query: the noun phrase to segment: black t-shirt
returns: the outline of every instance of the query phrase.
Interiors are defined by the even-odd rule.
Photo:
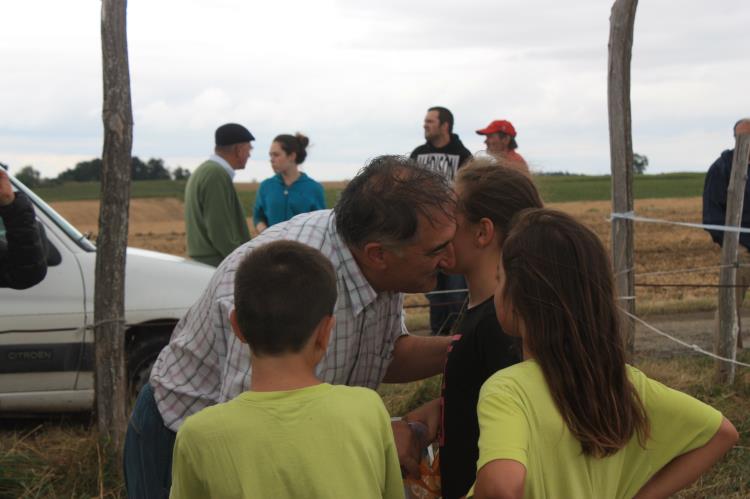
[[[466,311],[454,331],[461,337],[454,340],[448,354],[442,385],[442,430],[440,436],[440,457],[441,481],[443,497],[449,499],[464,496],[475,481],[478,452],[479,427],[476,410],[479,392],[482,385],[493,373],[521,361],[520,340],[505,334],[497,320],[492,296],[491,297],[482,303]]]
[[[443,147],[439,148],[432,145],[429,141],[413,150],[410,157],[419,163],[426,166],[433,171],[442,175],[449,181],[453,181],[459,168],[471,157],[471,153],[463,144],[457,134],[452,134],[450,142]]]

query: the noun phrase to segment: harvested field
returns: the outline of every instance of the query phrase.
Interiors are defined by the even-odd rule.
[[[636,223],[636,284],[717,284],[719,270],[715,268],[702,272],[638,277],[645,273],[671,271],[717,266],[719,261],[718,247],[712,243],[709,236],[702,230],[666,225]],[[141,198],[131,200],[130,216],[129,245],[184,256],[185,252],[183,209],[182,202],[174,198]],[[637,287],[638,305],[669,312],[680,311],[681,307],[709,309],[715,301],[716,288],[648,287]],[[699,222],[701,218],[701,198],[686,198],[682,199],[648,199],[635,201],[638,215],[661,219],[688,222]],[[608,247],[610,239],[610,224],[607,219],[610,212],[610,203],[606,201],[552,203],[548,206],[570,213],[595,231]],[[94,239],[97,229],[98,201],[61,201],[51,205],[81,231],[92,233]],[[418,303],[422,297],[413,297]]]

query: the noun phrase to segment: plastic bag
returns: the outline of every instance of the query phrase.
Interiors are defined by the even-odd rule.
[[[420,473],[420,478],[416,479],[409,477],[404,478],[405,499],[437,499],[441,497],[439,453],[433,454],[432,446],[428,446],[423,453],[422,459],[419,465]]]

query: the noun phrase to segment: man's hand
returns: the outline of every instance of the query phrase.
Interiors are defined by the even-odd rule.
[[[15,199],[15,194],[13,190],[8,176],[4,169],[0,168],[0,206],[6,206],[12,203]]]
[[[392,429],[397,450],[398,456],[402,471],[409,476],[416,479],[420,478],[419,464],[421,457],[421,453],[420,442],[418,437],[406,421],[400,420],[392,421]]]

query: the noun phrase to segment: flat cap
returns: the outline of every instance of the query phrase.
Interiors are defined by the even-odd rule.
[[[243,126],[235,123],[227,123],[217,128],[215,132],[215,146],[223,146],[252,141],[255,139],[251,132]]]

